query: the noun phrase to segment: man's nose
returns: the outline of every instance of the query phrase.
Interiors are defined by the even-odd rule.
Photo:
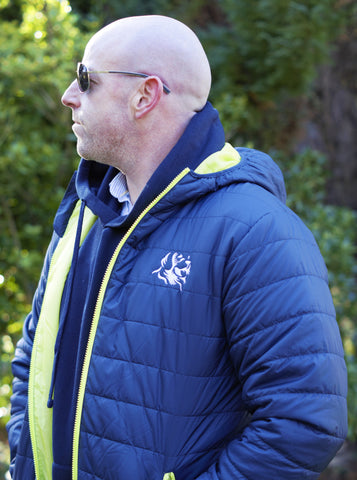
[[[68,107],[72,108],[76,108],[79,106],[80,102],[80,91],[76,80],[74,80],[68,87],[64,93],[61,100],[62,104]]]

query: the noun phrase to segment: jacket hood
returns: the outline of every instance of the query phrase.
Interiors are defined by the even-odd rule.
[[[241,161],[237,168],[237,181],[253,183],[262,187],[271,193],[284,203],[286,202],[286,192],[283,175],[280,169],[270,156],[260,151],[247,148],[236,148],[241,157]]]

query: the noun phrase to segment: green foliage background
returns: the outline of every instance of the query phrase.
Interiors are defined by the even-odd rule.
[[[213,69],[213,86],[210,100],[219,110],[229,141],[237,145],[255,147],[271,153],[281,166],[286,180],[289,204],[302,218],[314,233],[329,269],[330,283],[344,343],[349,374],[349,440],[357,440],[357,363],[356,358],[357,312],[356,213],[346,208],[325,204],[326,181],[329,174],[327,161],[320,152],[310,151],[294,152],[294,126],[299,120],[298,101],[310,95],[318,66],[327,62],[335,40],[348,30],[357,28],[357,9],[354,1],[316,0],[260,0],[252,3],[242,0],[213,0],[208,4],[203,0],[138,0],[116,1],[72,0],[71,5],[65,0],[0,0],[0,250],[0,440],[6,438],[4,427],[8,419],[11,388],[10,362],[36,287],[45,251],[51,233],[53,216],[77,162],[74,137],[71,133],[71,114],[59,103],[62,93],[73,78],[75,66],[90,35],[104,24],[122,16],[158,13],[172,16],[185,22],[195,30],[205,47]]]

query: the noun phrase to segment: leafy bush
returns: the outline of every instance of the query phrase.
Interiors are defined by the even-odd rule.
[[[20,334],[24,318],[30,309],[31,300],[38,280],[45,250],[51,234],[53,216],[65,187],[72,173],[74,164],[71,158],[75,158],[74,136],[67,134],[70,130],[70,112],[59,104],[61,95],[74,76],[76,58],[81,58],[86,36],[81,34],[75,24],[75,17],[69,14],[70,8],[66,1],[48,0],[32,0],[22,3],[22,20],[1,21],[0,32],[1,81],[0,86],[0,176],[1,180],[0,201],[0,373],[1,380],[0,393],[0,426],[4,427],[8,418],[11,377],[9,363],[14,351],[14,345]]]

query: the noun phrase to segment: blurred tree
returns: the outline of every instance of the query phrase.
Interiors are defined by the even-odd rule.
[[[75,25],[76,17],[71,15],[68,2],[55,0],[32,0],[21,3],[20,15],[11,18],[9,7],[5,5],[6,19],[0,21],[0,177],[1,181],[0,200],[0,364],[1,385],[0,422],[7,419],[11,377],[9,369],[9,360],[13,352],[13,346],[20,332],[25,314],[30,310],[30,303],[37,283],[45,248],[49,240],[53,215],[73,170],[75,154],[74,142],[69,127],[70,113],[60,103],[61,94],[74,76],[75,64],[74,59],[81,57],[86,38]]]
[[[244,106],[243,123],[238,119],[242,118],[241,109],[237,111],[235,130],[231,132],[232,137],[245,142],[254,140],[255,145],[265,150],[273,146],[286,149],[290,147],[299,124],[297,104],[301,104],[301,95],[306,94],[316,75],[318,65],[327,61],[332,42],[337,36],[345,19],[345,11],[337,7],[335,0],[306,0],[302,1],[264,0],[253,2],[222,0],[221,4],[225,11],[228,23],[224,25],[210,25],[202,35],[210,56],[213,69],[213,94],[217,99],[224,115],[232,116],[231,98],[240,99],[240,104]]]
[[[21,8],[22,4],[22,0],[1,0],[0,4],[1,12],[1,16],[2,20],[11,21],[15,20],[17,21],[21,21],[22,15]]]
[[[357,210],[357,164],[355,160],[357,156],[357,81],[357,65],[356,61],[357,51],[357,3],[353,0],[344,0],[348,5],[346,12],[348,16],[343,32],[339,37],[331,56],[332,61],[327,65],[321,67],[312,92],[308,97],[303,133],[300,143],[325,153],[329,161],[328,166],[332,173],[329,180],[328,199],[332,204],[349,206]]]

